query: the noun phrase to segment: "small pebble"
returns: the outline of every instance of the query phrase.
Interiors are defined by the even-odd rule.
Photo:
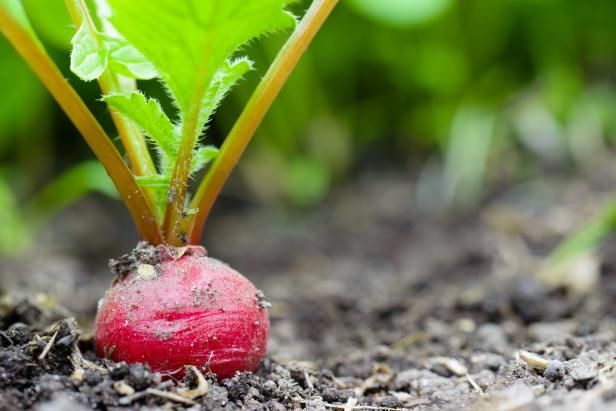
[[[268,380],[264,382],[263,387],[264,391],[268,393],[272,393],[273,392],[277,389],[277,385],[274,381],[270,380]]]
[[[597,377],[598,373],[597,369],[593,367],[590,363],[583,361],[570,360],[568,364],[569,364],[569,373],[574,380],[578,382],[585,382],[593,379]]]
[[[446,367],[447,366],[441,363],[431,364],[430,370],[436,374],[441,376],[444,377],[450,377],[454,374],[450,371],[450,369]]]
[[[390,395],[382,398],[378,401],[378,403],[380,407],[389,408],[399,408],[403,406],[403,404],[399,399],[394,396]]]
[[[548,365],[543,374],[545,378],[551,381],[555,381],[560,380],[564,377],[565,373],[565,368],[562,362],[558,360],[553,360],[548,363]]]
[[[129,372],[129,368],[127,364],[123,362],[119,363],[116,363],[112,364],[109,368],[109,375],[111,379],[115,381],[120,380],[128,376]]]
[[[354,395],[354,392],[351,390],[340,390],[333,388],[328,388],[323,390],[322,395],[324,401],[329,402],[346,402],[350,397]]]
[[[572,377],[568,376],[567,376],[563,379],[563,383],[564,387],[570,390],[574,388],[576,386],[576,382],[575,381]]]
[[[134,364],[130,365],[127,379],[127,383],[138,391],[143,390],[149,387],[152,381],[152,374],[148,368],[141,364]]]
[[[15,323],[10,326],[6,332],[7,336],[11,338],[13,344],[18,345],[22,345],[27,343],[31,338],[31,334],[30,327],[23,323]]]

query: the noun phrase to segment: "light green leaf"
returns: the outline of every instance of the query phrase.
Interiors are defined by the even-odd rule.
[[[89,81],[94,80],[101,76],[106,69],[109,55],[109,49],[106,43],[83,22],[71,41],[73,47],[71,55],[70,70],[84,81]]]
[[[220,69],[215,73],[214,77],[205,94],[200,113],[199,123],[204,127],[210,117],[223,99],[231,89],[244,74],[253,68],[253,63],[246,58],[242,58],[232,61],[225,61]]]
[[[118,37],[108,37],[106,41],[110,50],[109,63],[110,68],[115,72],[131,78],[146,80],[154,78],[159,75],[153,65],[135,48],[128,43],[125,39]]]
[[[203,96],[197,94],[200,89],[197,84],[205,85],[204,92],[212,81],[216,73],[240,46],[254,38],[269,32],[294,26],[296,20],[282,9],[287,0],[235,0],[215,1],[193,0],[159,0],[141,1],[109,0],[112,11],[111,21],[120,33],[152,62],[174,97],[181,112],[185,114],[197,104],[201,104]]]
[[[216,158],[219,153],[219,149],[213,146],[209,145],[205,146],[199,147],[194,151],[192,159],[191,168],[191,174],[196,173]]]
[[[128,95],[114,95],[104,96],[103,100],[109,104],[115,110],[129,118],[137,124],[160,150],[164,157],[164,162],[169,158],[174,158],[177,154],[179,146],[179,140],[172,123],[163,111],[157,100],[152,98],[148,99],[139,92],[134,92]]]

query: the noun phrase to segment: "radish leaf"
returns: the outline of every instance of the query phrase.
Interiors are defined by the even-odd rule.
[[[84,81],[89,81],[94,80],[101,76],[106,68],[109,56],[109,48],[105,42],[85,23],[82,23],[71,41],[73,47],[71,55],[70,70]]]
[[[219,150],[212,146],[200,146],[199,136],[221,101],[244,74],[254,67],[249,58],[233,56],[237,50],[248,41],[270,32],[294,26],[296,19],[282,8],[288,0],[227,0],[223,1],[201,0],[153,0],[148,2],[138,1],[108,0],[111,11],[104,21],[111,24],[118,33],[118,39],[105,39],[110,50],[109,65],[117,73],[143,79],[159,76],[179,111],[178,122],[172,122],[155,99],[149,99],[139,92],[107,96],[103,99],[114,109],[134,122],[146,134],[158,153],[159,174],[138,178],[139,184],[156,190],[160,207],[165,207],[172,174],[178,161],[190,161],[189,176],[199,171],[216,157]],[[181,160],[178,159],[182,145],[185,151]],[[184,128],[186,123],[192,124],[188,133]]]
[[[160,166],[163,171],[168,171],[169,167],[169,159],[175,158],[179,149],[179,137],[176,132],[172,123],[163,111],[157,100],[152,98],[148,99],[139,92],[134,92],[128,95],[111,95],[103,97],[103,100],[109,104],[111,108],[116,110],[123,115],[131,119],[137,126],[141,128],[159,151]]]
[[[142,80],[146,80],[154,78],[159,75],[153,65],[135,48],[131,45],[122,37],[107,37],[106,41],[110,50],[109,67],[116,73],[129,77]]]
[[[223,1],[201,0],[163,0],[139,1],[109,0],[112,11],[111,21],[120,33],[149,59],[156,68],[171,92],[182,114],[186,114],[196,104],[200,104],[204,96],[198,95],[200,82],[207,88],[217,72],[240,46],[254,38],[275,30],[292,27],[296,20],[282,9],[287,0],[227,0]]]

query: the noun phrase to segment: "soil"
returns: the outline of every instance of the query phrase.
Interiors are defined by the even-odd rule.
[[[208,228],[208,253],[231,264],[264,290],[269,301],[272,326],[268,354],[258,370],[219,382],[205,370],[191,370],[184,381],[174,381],[149,372],[148,366],[119,364],[96,359],[90,331],[97,300],[113,277],[103,269],[104,256],[120,255],[136,243],[135,235],[114,231],[112,222],[106,235],[91,236],[102,223],[115,218],[115,208],[96,197],[66,211],[42,238],[39,251],[24,258],[4,258],[0,263],[0,287],[5,294],[0,304],[0,410],[177,409],[445,410],[450,409],[493,410],[607,410],[616,408],[616,323],[613,315],[616,302],[616,254],[610,244],[561,270],[541,271],[543,258],[562,236],[581,224],[607,197],[580,181],[538,181],[495,194],[473,214],[441,216],[419,206],[417,185],[400,173],[368,174],[340,189],[320,206],[299,214],[250,206],[221,207]],[[69,222],[84,221],[85,228]],[[61,242],[44,239],[63,238]]]

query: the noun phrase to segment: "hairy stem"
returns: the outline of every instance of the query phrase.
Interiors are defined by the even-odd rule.
[[[253,93],[248,103],[225,140],[217,157],[200,184],[191,204],[191,208],[199,209],[192,219],[185,219],[183,224],[192,225],[180,228],[185,232],[189,232],[189,243],[194,244],[199,243],[205,222],[222,187],[250,141],[260,123],[308,46],[339,0],[313,0],[313,2],[295,31],[287,41],[263,78]]]
[[[188,187],[188,181],[190,173],[193,149],[199,132],[199,125],[198,118],[200,105],[194,104],[192,110],[184,120],[182,127],[181,144],[176,164],[172,176],[167,202],[167,206],[164,223],[164,229],[167,243],[172,245],[181,246],[186,244],[188,236],[186,231],[183,231],[183,220],[187,217],[184,209]]]
[[[193,152],[200,130],[199,116],[201,109],[201,103],[202,97],[206,90],[207,85],[202,74],[196,86],[195,98],[186,116],[182,121],[181,142],[176,163],[174,167],[168,194],[167,205],[163,227],[167,243],[177,246],[182,246],[188,243],[188,233],[185,229],[186,225],[186,220],[193,218],[185,213],[185,206]],[[201,73],[205,72],[207,61],[202,64],[199,70]]]
[[[76,127],[108,173],[130,212],[139,232],[143,239],[155,244],[160,243],[162,239],[154,214],[140,187],[136,183],[133,175],[112,143],[92,114],[76,92],[69,84],[55,64],[48,55],[38,40],[25,29],[4,7],[0,7],[0,31],[14,47],[49,91]]]
[[[133,122],[124,116],[112,110],[111,109],[110,114],[124,148],[125,148],[133,174],[140,176],[148,176],[156,173],[156,169],[143,135]],[[98,80],[102,93],[105,95],[116,93],[125,93],[136,89],[136,82],[133,80],[129,81],[123,81],[116,75],[108,67]],[[97,29],[88,9],[85,0],[66,0],[66,6],[73,22],[77,28],[81,25],[83,21],[88,25],[88,29],[95,35]],[[152,206],[156,203],[154,191],[144,188],[152,209],[156,214],[157,208]]]

